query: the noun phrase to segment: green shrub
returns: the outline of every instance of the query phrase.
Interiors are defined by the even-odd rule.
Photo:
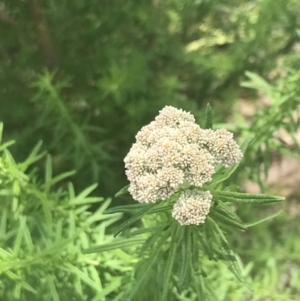
[[[72,184],[65,181],[74,172],[67,172],[56,176],[52,175],[52,166],[51,157],[47,156],[44,179],[37,177],[37,170],[31,166],[44,155],[39,152],[41,144],[38,145],[25,161],[16,163],[7,148],[11,143],[1,144],[0,171],[0,230],[1,236],[0,259],[0,290],[1,300],[107,300],[120,298],[123,293],[120,289],[124,275],[131,272],[134,259],[127,253],[121,250],[100,255],[82,255],[82,249],[88,247],[92,244],[110,242],[113,237],[107,233],[107,228],[120,220],[120,214],[104,215],[104,211],[110,204],[111,200],[98,197],[89,196],[97,185],[92,185],[76,195]],[[99,208],[92,207],[93,204]]]

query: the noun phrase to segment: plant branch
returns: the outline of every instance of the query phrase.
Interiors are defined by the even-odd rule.
[[[32,20],[35,28],[37,41],[41,55],[46,65],[51,68],[55,67],[57,64],[57,56],[55,50],[54,44],[46,18],[43,9],[41,5],[40,0],[28,0],[30,11],[32,16]]]

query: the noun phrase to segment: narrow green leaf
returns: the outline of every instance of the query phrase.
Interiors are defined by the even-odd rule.
[[[90,264],[87,268],[87,270],[88,270],[92,280],[95,282],[101,291],[103,290],[103,288],[100,277],[99,273],[96,268],[95,266],[91,265]]]
[[[22,281],[21,279],[17,280],[22,282],[20,283],[23,288],[35,294],[37,294],[37,292],[34,288],[24,281]]]
[[[160,232],[164,230],[168,225],[168,223],[166,223],[160,226],[155,227],[145,228],[134,230],[129,234],[132,236],[148,233],[155,232],[159,230]]]
[[[205,127],[203,128],[207,129],[211,129],[213,128],[212,113],[212,108],[210,104],[209,103],[206,105],[205,120]]]
[[[173,232],[172,236],[169,250],[168,255],[168,257],[165,269],[163,286],[162,299],[162,300],[166,300],[167,298],[168,293],[170,285],[170,281],[173,268],[176,256],[178,246],[178,242],[180,235],[181,237],[182,230],[182,226],[177,224],[178,223],[173,223]]]
[[[101,292],[98,293],[95,299],[91,300],[100,301],[105,300],[109,300],[107,296],[111,294],[112,293],[116,293],[114,292],[118,291],[122,284],[122,288],[124,288],[124,283],[122,283],[122,279],[124,278],[120,277],[114,276],[111,281],[106,284],[104,289],[101,289]],[[114,301],[116,301],[118,300],[114,298]],[[126,299],[122,299],[122,301],[124,300]]]
[[[154,247],[153,246],[157,240],[164,232],[164,229],[166,232],[169,228],[169,225],[164,225],[159,227],[158,227],[157,231],[154,232],[145,242],[141,248],[139,252],[139,256],[137,257],[142,257],[142,256],[146,250],[150,247]]]
[[[119,218],[123,215],[119,213],[118,213],[110,215],[110,216],[102,214],[109,205],[111,201],[112,200],[108,199],[103,203],[102,203],[101,207],[89,217],[86,220],[86,222],[90,224],[96,222],[96,221],[105,220],[110,220],[114,218],[112,217],[119,217]]]
[[[215,235],[221,243],[221,249],[224,253],[226,256],[226,262],[229,268],[239,281],[243,283],[245,282],[244,277],[237,261],[233,252],[230,248],[226,238],[216,222],[210,217],[208,215],[207,219],[214,229]]]
[[[197,300],[201,301],[206,300],[205,295],[206,295],[205,290],[205,285],[204,280],[202,276],[203,275],[198,275],[194,273],[193,274],[194,281],[193,282],[195,285],[195,287],[197,295]]]
[[[226,214],[232,218],[233,219],[240,223],[242,223],[242,221],[238,215],[228,206],[220,200],[218,202],[218,206],[216,207],[216,211],[226,212]]]
[[[30,230],[26,224],[25,222],[24,228],[25,226],[24,233],[24,240],[30,252],[33,252],[34,248],[34,246],[31,235]]]
[[[43,142],[41,141],[40,140],[37,144],[26,159],[25,161],[17,165],[19,166],[19,167],[23,172],[27,170],[28,167],[39,160],[46,155],[46,152],[40,152]]]
[[[18,284],[18,288],[16,289],[20,292],[21,292],[21,288],[23,288],[33,293],[33,294],[37,294],[37,291],[20,277],[20,275],[18,275],[9,270],[5,270],[5,274],[15,282],[13,283],[17,283]],[[17,295],[19,293],[16,291]],[[18,266],[17,268],[19,268]]]
[[[156,262],[161,249],[168,238],[170,234],[171,228],[170,228],[166,230],[164,234],[159,241],[156,246],[155,250],[152,254],[152,256],[148,259],[148,263],[146,266],[146,267],[141,275],[138,279],[134,284],[130,293],[129,298],[130,299],[134,296],[140,287],[142,285],[149,275],[151,269]]]
[[[74,212],[70,210],[68,216],[69,214],[68,219],[68,237],[70,238],[74,237],[74,236],[76,233],[76,227],[75,216]]]
[[[83,295],[82,282],[79,276],[77,275],[75,275],[73,285],[74,290],[81,296]],[[69,272],[70,274],[70,271]]]
[[[233,219],[228,215],[227,216],[225,212],[221,212],[216,210],[211,210],[209,214],[215,219],[224,224],[237,229],[242,230],[246,230],[246,227],[245,227],[239,222]]]
[[[65,179],[70,177],[76,173],[76,171],[67,171],[69,172],[65,172],[51,179],[50,184],[50,186],[52,186],[59,182],[60,182]]]
[[[77,267],[69,263],[65,263],[64,266],[60,267],[60,269],[70,272],[75,275],[79,277],[81,280],[94,289],[98,292],[99,291],[100,293],[101,289],[100,286],[91,279],[88,275],[83,272]]]
[[[119,226],[117,231],[115,231],[114,236],[115,237],[119,234],[126,228],[138,220],[150,210],[155,204],[151,204],[147,206],[146,205],[145,208],[143,208],[133,216],[127,220]]]
[[[45,185],[44,183],[45,190],[46,194],[47,193],[49,192],[51,187],[52,173],[52,160],[50,156],[51,155],[47,155],[46,161],[45,174]]]
[[[21,247],[24,236],[25,229],[26,225],[26,216],[19,216],[19,228],[18,233],[14,242],[14,245],[13,250],[17,255]]]
[[[98,185],[97,183],[94,184],[88,187],[80,193],[77,197],[78,198],[84,198],[88,196],[93,190],[95,190]]]
[[[215,191],[215,192],[223,201],[235,203],[253,204],[258,203],[269,203],[281,201],[285,200],[285,198],[284,197],[276,196],[261,194],[252,194],[235,192],[219,191]]]
[[[156,206],[149,211],[149,214],[155,213],[168,211],[168,210],[172,209],[174,205],[172,204],[170,205],[160,206]]]
[[[220,244],[220,246],[224,244],[222,243],[228,244],[227,240],[223,232],[219,227],[218,225],[214,220],[214,219],[209,216],[208,215],[205,224],[207,223],[209,227],[211,230],[212,235]]]
[[[82,205],[87,204],[98,203],[104,200],[104,198],[102,197],[88,197],[84,198],[81,198],[83,199],[77,198],[76,199],[69,202],[69,204],[73,206],[74,205]]]
[[[50,231],[52,228],[52,212],[53,212],[51,207],[52,205],[49,201],[45,194],[38,193],[39,200],[41,201],[42,205],[42,207],[44,215],[45,222],[47,223],[49,227],[48,228]]]
[[[263,78],[256,74],[252,72],[247,71],[246,70],[245,75],[250,78],[250,81],[244,82],[241,83],[241,86],[244,87],[255,89],[261,89],[265,91],[270,95],[274,89],[270,84],[266,82]]]
[[[4,123],[0,122],[0,145],[2,143],[3,129],[3,124]]]
[[[123,195],[128,193],[128,189],[130,186],[131,185],[127,185],[124,187],[115,194],[115,197],[119,197]]]
[[[228,253],[229,257],[228,255],[226,262],[228,266],[231,271],[241,283],[245,283],[245,280],[239,265],[235,257],[235,256],[232,251],[230,252],[225,249],[224,250]]]
[[[216,260],[220,259],[224,259],[224,255],[221,249],[224,243],[225,243],[226,245],[227,241],[223,233],[217,224],[214,220],[214,219],[209,216],[207,216],[205,223],[208,230],[206,231],[210,234],[209,238],[211,242],[211,246],[214,253],[213,255],[214,255],[213,259]],[[219,233],[218,231],[219,229],[221,232]],[[208,239],[207,236],[206,239]]]
[[[190,240],[191,238],[190,245],[191,251],[192,261],[191,261],[193,268],[194,271],[198,271],[200,266],[199,265],[199,254],[201,249],[198,236],[202,236],[201,235],[198,230],[197,227],[193,227],[191,233],[191,235]],[[204,251],[206,255],[208,252]],[[207,248],[206,247],[202,248],[203,249]]]
[[[74,241],[74,237],[66,239],[65,239],[58,242],[54,244],[50,244],[50,245],[48,248],[44,249],[38,254],[40,257],[47,256],[50,254],[52,255],[54,254],[58,254],[62,252],[67,246],[69,244]]]
[[[99,202],[103,200],[105,198],[101,197],[88,197],[89,194],[99,185],[96,183],[87,188],[74,198],[72,198],[69,202],[70,205],[79,205],[93,203]]]
[[[70,201],[76,197],[76,196],[73,183],[69,182],[68,183],[68,189]]]
[[[205,239],[203,239],[202,234],[198,232],[199,239],[204,250],[210,260],[214,259],[214,255],[213,240],[214,237],[213,232],[209,224],[210,223],[205,222],[204,225],[204,229]]]
[[[121,215],[116,214],[115,216],[111,217],[106,220],[103,219],[101,223],[100,224],[96,224],[95,227],[96,227],[100,230],[98,231],[103,231],[100,233],[104,233],[103,234],[107,232],[105,229],[111,225],[115,223],[120,220],[121,216]]]
[[[144,208],[147,206],[149,206],[149,204],[145,203],[137,203],[139,204],[134,204],[126,205],[110,208],[105,211],[105,214],[109,214],[119,212],[124,212],[122,213],[128,212],[132,212],[139,209]],[[169,210],[173,208],[173,205],[160,205],[163,203],[155,203],[155,205],[148,213],[148,214],[153,213],[163,212]]]
[[[183,240],[181,246],[181,254],[182,258],[180,264],[180,268],[178,284],[179,287],[182,288],[184,283],[187,276],[190,265],[192,252],[191,247],[191,228],[189,227],[184,227],[183,231]]]
[[[84,254],[95,253],[112,250],[126,247],[131,246],[142,243],[146,240],[144,239],[128,239],[124,238],[126,239],[115,239],[113,242],[97,246],[91,247],[92,248],[82,250],[83,255]]]
[[[83,249],[88,249],[90,245],[89,244],[89,238],[87,234],[88,233],[82,232],[81,232],[79,236],[80,243]]]
[[[253,140],[253,138],[249,138],[245,140],[241,146],[241,150],[243,154],[245,154],[250,144]]]
[[[122,212],[132,212],[133,210],[137,210],[143,208],[144,208],[149,205],[145,203],[136,203],[138,204],[134,204],[119,206],[110,208],[105,211],[104,214],[108,214]]]
[[[0,235],[1,239],[5,239],[4,238],[6,234],[7,222],[7,208],[3,207],[2,208],[1,216],[0,229]],[[1,122],[0,124],[1,126]]]
[[[13,140],[11,141],[9,141],[5,143],[0,146],[0,151],[7,149],[7,148],[15,143],[15,141]]]
[[[56,301],[60,301],[59,295],[58,295],[56,287],[53,279],[51,275],[47,274],[49,275],[46,275],[46,279],[52,296],[52,300]]]
[[[243,224],[247,227],[247,228],[255,226],[268,220],[272,219],[276,217],[284,211],[282,210],[281,210],[277,212],[264,218],[254,222],[250,223]]]

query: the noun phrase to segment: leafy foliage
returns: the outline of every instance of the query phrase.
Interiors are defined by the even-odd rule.
[[[125,185],[122,160],[130,146],[135,133],[166,104],[193,111],[201,118],[202,114],[196,111],[210,101],[219,115],[231,113],[231,103],[237,94],[239,81],[245,70],[265,75],[275,66],[278,57],[292,49],[298,38],[296,30],[299,25],[299,0],[259,1],[199,1],[195,0],[141,1],[65,1],[30,1],[2,0],[2,12],[10,18],[0,19],[0,33],[3,38],[0,46],[1,68],[0,80],[4,88],[0,92],[2,102],[1,119],[6,125],[6,134],[15,139],[23,146],[21,151],[14,146],[11,150],[17,159],[24,160],[24,154],[33,148],[37,140],[42,139],[46,148],[52,152],[55,171],[60,172],[70,169],[80,170],[74,178],[75,185],[79,190],[89,185],[89,181],[98,182],[100,194],[111,196],[115,191],[114,182],[119,188]]]
[[[122,292],[118,290],[122,282],[121,275],[131,270],[130,266],[133,260],[127,253],[120,251],[105,254],[105,256],[91,255],[82,255],[81,250],[90,246],[91,243],[100,243],[109,242],[112,237],[106,233],[106,228],[120,220],[120,214],[102,215],[110,203],[110,199],[89,196],[97,185],[92,185],[76,196],[72,183],[68,183],[67,188],[62,182],[74,172],[69,172],[53,177],[51,158],[47,156],[45,171],[45,176],[43,181],[37,178],[35,169],[30,171],[31,164],[41,158],[44,154],[39,153],[40,145],[21,163],[17,164],[7,149],[7,143],[1,146],[0,173],[0,197],[1,203],[0,230],[1,234],[0,265],[1,280],[0,285],[1,296],[6,300],[107,300],[106,298],[112,296],[119,298]],[[91,204],[99,204],[99,209],[91,211]]]

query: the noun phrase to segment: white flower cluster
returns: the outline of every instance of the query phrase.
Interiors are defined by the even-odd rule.
[[[188,225],[193,224],[198,225],[205,222],[206,217],[209,211],[211,204],[212,196],[210,192],[206,191],[187,190],[182,192],[178,200],[174,206],[172,213],[172,217],[176,219],[181,225]]]
[[[233,139],[233,134],[223,129],[214,131],[202,129],[195,123],[195,119],[193,115],[180,109],[177,109],[171,106],[165,106],[155,120],[148,125],[143,127],[136,135],[136,141],[125,158],[126,174],[130,182],[130,186],[129,191],[135,200],[146,203],[155,202],[160,199],[165,200],[178,190],[181,184],[186,184],[193,185],[201,188],[203,184],[210,181],[217,165],[221,163],[225,166],[229,166],[238,162],[241,158],[242,154],[238,146]]]

